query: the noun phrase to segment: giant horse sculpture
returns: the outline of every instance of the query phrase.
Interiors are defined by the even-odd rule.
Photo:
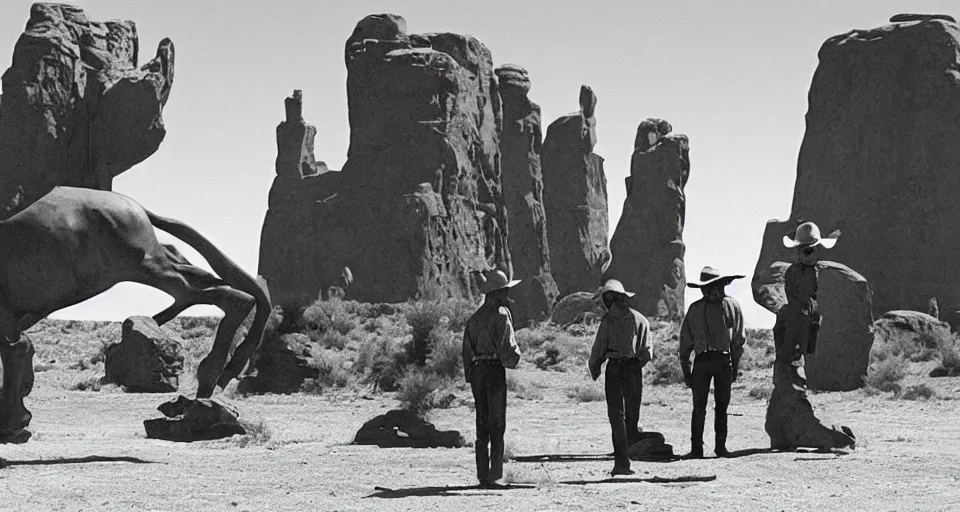
[[[0,396],[0,440],[27,427],[32,417],[22,402],[33,386],[33,347],[23,331],[54,312],[98,295],[119,283],[127,281],[144,284],[166,292],[174,298],[174,304],[153,317],[157,324],[164,324],[189,307],[198,304],[215,305],[224,311],[211,352],[199,363],[197,398],[209,398],[217,386],[223,387],[241,373],[260,343],[272,306],[266,290],[197,231],[182,222],[153,214],[130,198],[113,192],[71,187],[56,187],[50,192],[14,215],[0,222],[0,358],[3,368],[3,387]],[[158,242],[154,228],[165,231],[194,247],[209,263],[220,278],[189,263],[174,247]],[[252,324],[243,341],[233,348],[232,343],[236,332],[253,306],[257,308]]]

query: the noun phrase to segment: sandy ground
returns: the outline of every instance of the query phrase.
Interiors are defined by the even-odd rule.
[[[38,373],[37,386],[27,405],[34,412],[33,438],[23,445],[0,445],[0,456],[12,464],[0,470],[0,510],[172,510],[611,510],[960,510],[960,420],[958,379],[932,380],[941,398],[925,401],[903,401],[856,392],[815,394],[810,398],[824,424],[848,424],[858,436],[858,448],[849,454],[761,453],[736,458],[664,463],[634,463],[635,477],[618,477],[617,483],[595,483],[609,477],[612,459],[539,463],[509,462],[504,469],[510,481],[529,484],[523,488],[485,491],[462,488],[474,484],[473,449],[383,449],[349,444],[361,423],[397,405],[389,395],[367,399],[355,393],[242,397],[231,400],[245,418],[265,421],[270,435],[267,441],[237,436],[227,440],[182,444],[145,439],[141,420],[159,416],[154,407],[175,395],[135,395],[112,389],[99,392],[69,391],[47,384],[54,372]],[[611,451],[604,402],[575,403],[566,392],[576,385],[596,385],[580,375],[520,369],[516,374],[521,381],[545,386],[542,400],[509,399],[507,445],[512,454],[603,454]],[[646,387],[640,426],[663,433],[679,454],[689,450],[690,395],[684,387]],[[769,442],[763,430],[765,402],[748,396],[749,389],[770,377],[757,371],[734,385],[729,449],[767,448]],[[473,414],[468,404],[432,413],[431,419],[440,429],[460,429],[469,440],[474,437]],[[150,463],[118,462],[62,463],[55,459],[93,456],[135,457]],[[650,483],[652,477],[667,478],[716,476],[709,482]],[[712,411],[707,418],[706,452],[712,457]]]

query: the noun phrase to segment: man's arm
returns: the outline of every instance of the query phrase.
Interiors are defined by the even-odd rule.
[[[470,332],[469,321],[464,331],[462,349],[463,369],[466,382],[471,383],[472,361],[473,352],[472,347],[472,340]]]
[[[679,353],[679,357],[682,373],[683,371],[684,380],[688,387],[692,387],[692,362],[690,357],[694,349],[694,343],[690,317],[690,310],[683,320],[680,334]]]
[[[639,358],[642,366],[654,358],[654,351],[649,334],[650,330],[649,323],[642,315],[639,320],[640,325],[637,332],[637,346],[635,347],[635,351]]]
[[[733,380],[737,380],[740,360],[744,352],[745,338],[745,328],[743,318],[742,311],[738,303],[734,300],[730,298],[729,304],[732,317],[731,340],[731,350],[732,374]]]
[[[608,325],[606,317],[601,319],[588,362],[588,367],[593,380],[597,380],[601,372],[601,366],[605,360],[605,356],[608,348]]]
[[[499,311],[498,320],[498,327],[501,334],[499,346],[498,347],[500,359],[505,368],[513,369],[517,367],[521,356],[520,349],[515,337],[515,333],[512,324],[512,316],[507,308],[501,307]]]

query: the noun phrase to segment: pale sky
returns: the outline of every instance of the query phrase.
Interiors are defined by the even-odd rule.
[[[92,20],[129,19],[136,22],[140,38],[140,64],[152,59],[161,38],[170,37],[176,46],[175,81],[163,115],[168,134],[156,153],[115,180],[114,189],[135,199],[158,214],[178,218],[196,227],[249,272],[256,274],[259,240],[276,158],[275,128],[284,117],[283,99],[295,89],[304,90],[304,119],[318,128],[315,156],[337,170],[345,163],[349,134],[345,82],[344,43],[358,21],[370,13],[391,12],[405,16],[410,33],[449,32],[473,34],[491,50],[495,66],[513,62],[528,69],[532,83],[530,98],[542,107],[544,128],[557,117],[577,110],[580,84],[590,85],[598,96],[596,153],[604,157],[608,182],[611,236],[621,213],[637,124],[647,117],[662,117],[690,139],[691,174],[687,185],[686,276],[695,280],[704,264],[748,276],[727,289],[741,303],[748,326],[772,327],[774,316],[753,302],[749,286],[766,220],[789,216],[809,87],[821,44],[832,35],[884,25],[892,15],[905,12],[960,14],[955,0],[842,2],[700,1],[679,2],[491,0],[477,2],[422,0],[323,2],[314,0],[236,1],[76,0]],[[54,314],[54,318],[121,320],[132,315],[153,315],[173,301],[165,293],[127,282],[96,298]],[[0,69],[8,68],[14,45],[29,18],[29,0],[0,1]],[[184,248],[185,256],[208,269],[196,252]],[[186,314],[211,314],[215,308],[193,307]],[[687,305],[700,294],[691,289]]]

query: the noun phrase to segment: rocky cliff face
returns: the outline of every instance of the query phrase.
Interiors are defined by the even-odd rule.
[[[594,113],[597,97],[589,87],[582,85],[580,95],[580,111],[559,118],[548,127],[543,146],[544,201],[548,230],[548,241],[551,253],[551,270],[557,282],[561,296],[580,291],[595,291],[601,284],[603,271],[610,259],[608,244],[608,213],[606,177],[603,168],[603,158],[592,152],[596,142],[596,120]]]
[[[769,303],[761,279],[777,261],[792,262],[793,255],[779,241],[802,221],[815,221],[825,234],[837,228],[843,232],[837,245],[824,256],[844,264],[862,274],[872,285],[875,312],[903,309],[926,311],[929,299],[935,296],[945,314],[960,308],[960,270],[954,262],[960,243],[960,205],[953,193],[960,185],[960,27],[950,17],[919,15],[897,15],[891,24],[870,30],[855,30],[828,39],[819,51],[819,64],[810,87],[806,129],[799,156],[791,220],[768,222],[754,280],[754,295],[759,304]]]
[[[261,242],[261,274],[266,277],[278,303],[305,297],[310,301],[329,286],[348,284],[347,297],[363,301],[397,302],[419,297],[476,296],[472,272],[494,266],[510,269],[499,154],[502,109],[490,53],[476,38],[454,34],[407,34],[405,19],[394,14],[370,15],[359,22],[346,44],[347,86],[351,135],[347,162],[339,174],[309,165],[313,158],[305,156],[313,132],[288,118],[293,128],[278,129],[278,148],[291,147],[289,158],[278,158],[278,170]],[[311,266],[306,277],[295,278],[299,266]]]
[[[527,98],[531,85],[527,71],[521,67],[508,64],[496,69],[503,108],[503,128],[501,142],[502,185],[508,223],[508,242],[515,277],[523,280],[512,293],[515,302],[513,309],[515,325],[524,325],[530,320],[543,320],[549,317],[551,309],[559,293],[551,271],[546,219],[543,203],[543,180],[541,167],[542,132],[540,107]]]
[[[619,279],[628,290],[637,293],[631,300],[633,306],[646,316],[675,319],[682,318],[685,312],[684,294],[685,282],[684,260],[685,248],[682,236],[685,219],[685,199],[684,188],[690,173],[689,144],[686,135],[672,134],[672,126],[663,119],[645,119],[638,127],[630,174],[626,179],[627,195],[619,222],[610,242],[612,259],[604,277]]]
[[[37,3],[32,6],[27,26],[15,46],[12,65],[2,76],[2,97],[0,111],[0,208],[7,208],[0,215],[5,216],[25,207],[59,184],[110,190],[112,179],[153,154],[166,134],[161,113],[170,93],[174,75],[174,45],[168,38],[160,42],[154,59],[138,67],[139,44],[136,26],[132,21],[93,22],[89,20],[81,9],[71,5]]]

